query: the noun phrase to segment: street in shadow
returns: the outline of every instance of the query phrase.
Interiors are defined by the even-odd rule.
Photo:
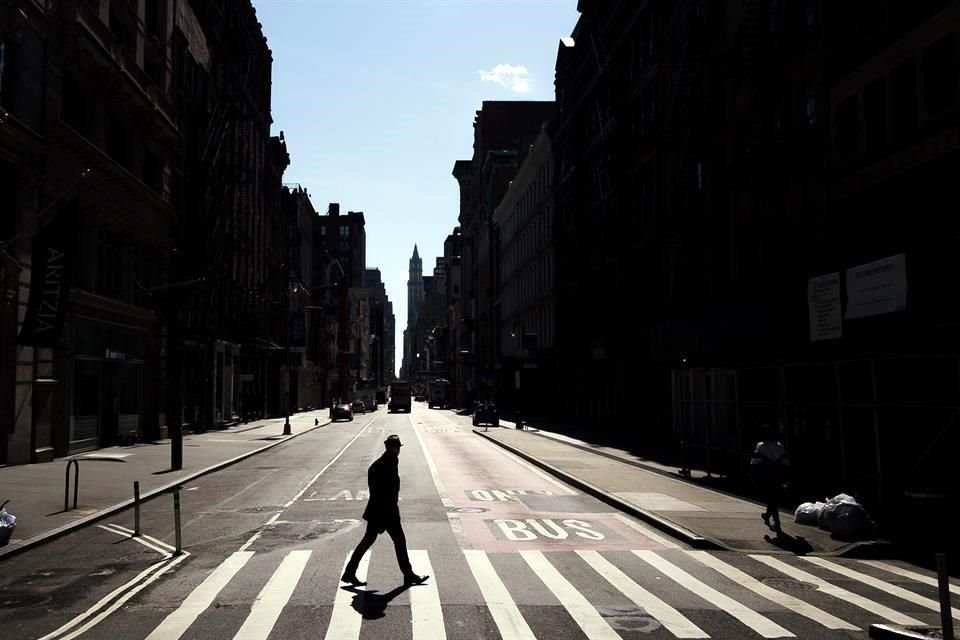
[[[764,539],[769,543],[779,548],[790,552],[796,555],[805,555],[811,552],[813,548],[809,542],[804,538],[800,536],[794,537],[781,530],[777,532],[776,536],[772,537],[768,534],[764,535]]]
[[[411,585],[401,585],[388,592],[381,594],[374,590],[366,590],[353,586],[340,587],[345,591],[349,591],[355,594],[352,601],[352,608],[356,611],[361,614],[364,619],[372,620],[384,618],[386,609],[392,600],[408,589]]]

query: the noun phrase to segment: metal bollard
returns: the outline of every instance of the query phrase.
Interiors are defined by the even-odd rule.
[[[174,501],[175,536],[176,540],[175,549],[175,555],[182,555],[181,517],[180,500],[180,490],[178,486],[174,491],[173,495]]]
[[[141,527],[140,490],[139,481],[134,481],[134,497],[135,519],[134,536],[141,536]]]
[[[943,640],[954,640],[951,606],[950,585],[949,580],[947,555],[942,553],[936,555],[937,565],[939,595],[942,635]]]
[[[75,458],[68,460],[65,472],[64,512],[69,511],[70,510],[69,501],[69,494],[70,482],[69,473],[72,464],[74,467],[74,485],[73,508],[77,508],[78,496],[79,462]]]

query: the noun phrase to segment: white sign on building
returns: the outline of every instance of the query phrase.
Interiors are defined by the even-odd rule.
[[[840,285],[840,276],[839,271],[829,274],[809,279],[808,284],[808,300],[810,335],[810,341],[834,339],[842,337],[842,319]]]
[[[907,280],[905,262],[905,254],[900,254],[855,267],[846,270],[847,301],[845,319],[853,319],[901,311],[905,310],[907,298]]]

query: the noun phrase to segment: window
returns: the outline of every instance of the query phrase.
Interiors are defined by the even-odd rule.
[[[320,229],[320,235],[325,237],[326,236],[327,228],[326,226],[321,226]]]
[[[858,95],[853,95],[840,102],[837,106],[835,118],[836,122],[835,140],[837,153],[844,159],[850,159],[858,155],[860,138],[860,108]]]
[[[937,114],[955,105],[957,100],[958,82],[960,78],[955,71],[960,63],[956,34],[951,33],[943,37],[923,51],[922,70],[923,99],[927,110],[930,114]]]
[[[893,125],[895,138],[902,140],[913,134],[917,127],[917,106],[916,85],[917,77],[914,59],[908,59],[894,69],[892,76],[891,97],[893,109]]]
[[[341,240],[339,243],[339,251],[343,253],[344,253],[348,252],[350,248],[349,243],[349,241],[345,240]]]
[[[868,154],[876,152],[885,146],[887,134],[887,124],[886,93],[885,78],[881,77],[868,85],[864,92],[864,138],[865,149]]]
[[[345,225],[341,225],[339,228],[339,234],[341,238],[344,238],[349,237],[349,226]]]
[[[817,98],[815,93],[812,89],[807,92],[804,101],[804,121],[807,128],[812,128],[816,126],[817,122]]]

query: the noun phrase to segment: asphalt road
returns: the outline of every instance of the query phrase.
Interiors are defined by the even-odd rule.
[[[172,498],[155,500],[144,506],[143,530],[149,537],[134,540],[123,530],[132,526],[132,513],[124,514],[0,563],[0,638],[66,640],[78,637],[107,640],[256,639],[404,640],[408,638],[613,639],[802,637],[807,638],[865,638],[870,622],[936,623],[936,589],[921,576],[893,572],[920,571],[900,564],[693,551],[578,492],[471,433],[470,419],[416,404],[412,414],[374,413],[318,430],[182,487],[183,556],[168,553],[174,541]],[[338,581],[345,561],[364,531],[360,518],[366,501],[366,467],[383,452],[382,440],[393,432],[400,436],[401,513],[415,572],[432,576],[424,585],[404,589],[390,539],[384,534],[360,567],[368,586],[350,589]]]

